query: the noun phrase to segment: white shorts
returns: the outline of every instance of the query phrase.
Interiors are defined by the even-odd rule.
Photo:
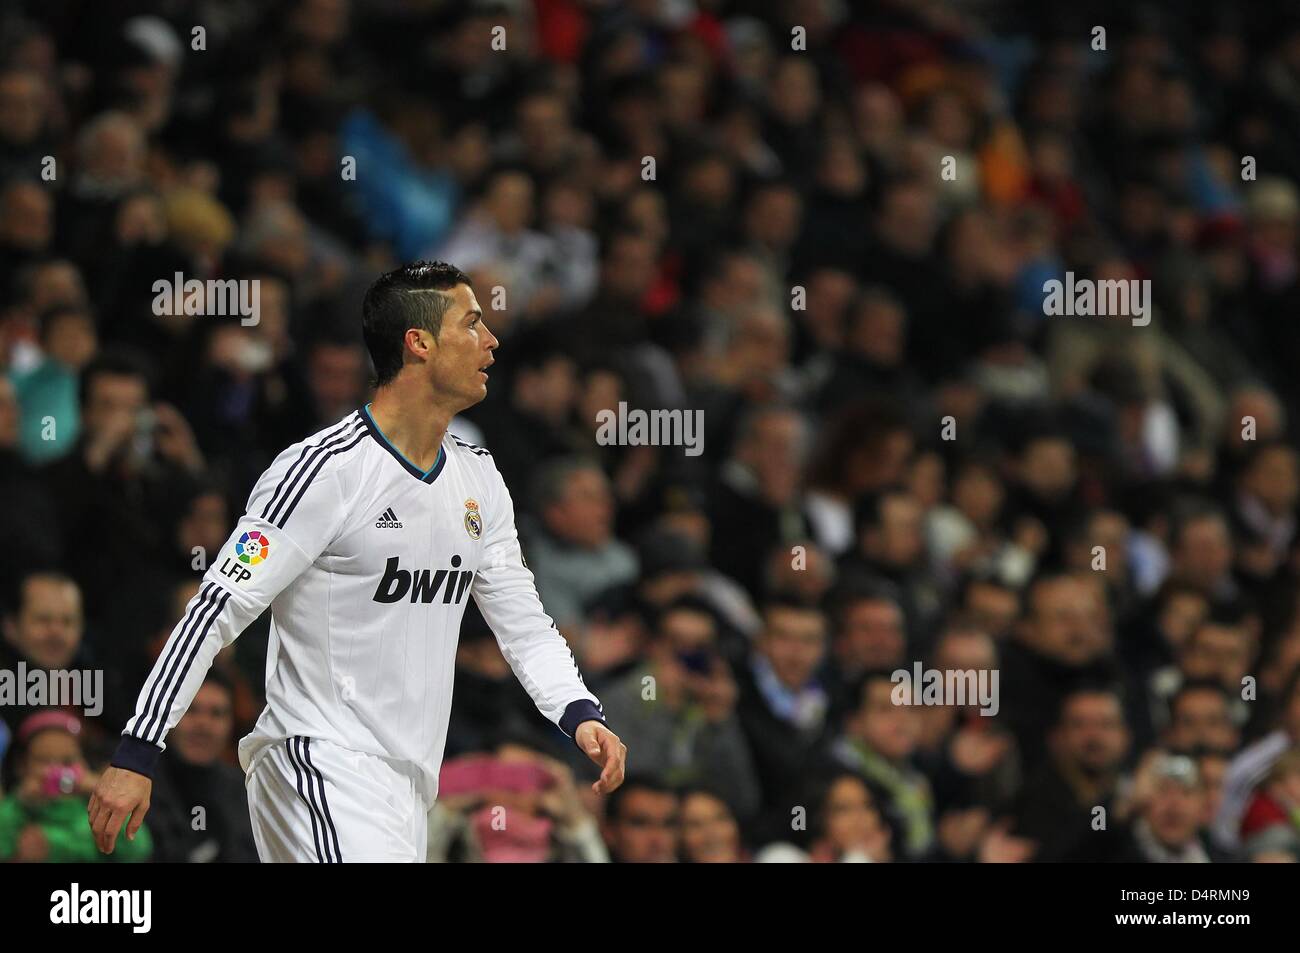
[[[405,771],[383,758],[346,749],[324,740],[296,736],[268,745],[255,756],[245,779],[254,839],[261,862],[425,862],[427,846],[427,812],[414,769]]]

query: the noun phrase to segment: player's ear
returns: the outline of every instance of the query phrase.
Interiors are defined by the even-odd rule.
[[[407,349],[417,356],[424,357],[436,346],[436,341],[430,333],[420,328],[410,328],[405,332],[404,341]]]

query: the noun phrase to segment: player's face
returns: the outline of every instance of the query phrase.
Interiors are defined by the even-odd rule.
[[[454,300],[444,315],[442,325],[430,363],[430,369],[439,390],[452,394],[467,408],[483,400],[487,393],[488,367],[494,360],[492,353],[500,344],[483,321],[483,313],[471,288],[462,284],[447,292]]]

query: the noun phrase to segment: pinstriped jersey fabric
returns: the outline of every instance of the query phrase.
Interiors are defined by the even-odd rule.
[[[427,798],[434,798],[450,712],[457,637],[467,600],[474,597],[515,673],[544,715],[559,725],[567,707],[582,700],[599,705],[583,683],[570,650],[542,606],[520,551],[511,499],[489,452],[447,434],[435,466],[423,472],[391,446],[364,408],[281,453],[252,490],[245,513],[211,566],[146,681],[125,734],[159,746],[189,705],[215,655],[269,606],[272,616],[266,673],[266,705],[253,732],[240,742],[240,758],[246,769],[261,748],[279,739],[297,736],[323,738],[349,749],[409,763],[422,773]]]

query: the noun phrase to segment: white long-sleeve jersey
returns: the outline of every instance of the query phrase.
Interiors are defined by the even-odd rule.
[[[177,624],[140,694],[112,763],[150,775],[168,733],[188,708],[216,654],[270,606],[272,615],[266,670],[266,708],[238,748],[245,771],[262,748],[282,738],[299,735],[328,740],[346,748],[407,763],[422,772],[427,800],[434,799],[449,721],[459,628],[468,596],[472,595],[515,674],[543,714],[571,737],[581,721],[604,720],[597,698],[586,689],[568,645],[545,612],[518,543],[512,500],[489,452],[447,434],[434,467],[424,473],[391,447],[366,408],[282,452],[253,488],[246,510]]]

